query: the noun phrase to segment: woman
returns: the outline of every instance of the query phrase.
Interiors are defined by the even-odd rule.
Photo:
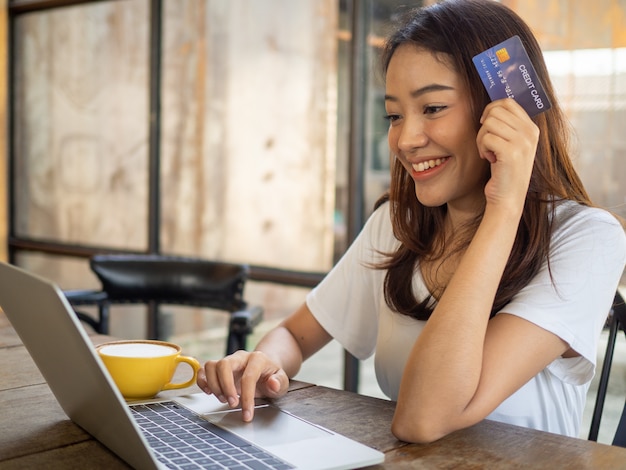
[[[450,0],[408,13],[391,36],[383,52],[389,146],[394,157],[389,200],[382,201],[355,242],[327,277],[307,296],[306,303],[260,341],[254,353],[240,351],[221,360],[207,362],[198,377],[199,387],[235,407],[241,402],[244,420],[252,419],[254,396],[276,397],[285,393],[300,364],[334,338],[361,360],[376,352],[376,375],[382,390],[397,403],[391,431],[401,440],[426,443],[487,418],[577,437],[588,387],[594,373],[597,342],[626,261],[626,240],[620,223],[606,211],[593,207],[570,161],[567,145],[568,130],[551,85],[539,46],[526,24],[511,10],[492,0]],[[532,119],[512,98],[491,102],[472,63],[473,56],[515,35],[520,36],[553,107]]]

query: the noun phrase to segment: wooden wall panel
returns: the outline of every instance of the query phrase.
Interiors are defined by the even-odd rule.
[[[64,242],[145,250],[147,237],[147,171],[149,11],[147,0],[129,0],[122,2],[103,2],[23,14],[16,18],[15,105],[15,138],[17,181],[17,234]]]
[[[163,114],[163,250],[301,270],[326,270],[332,263],[335,175],[337,44],[336,36],[338,7],[335,0],[263,0],[215,1],[184,0],[176,2],[165,2]]]

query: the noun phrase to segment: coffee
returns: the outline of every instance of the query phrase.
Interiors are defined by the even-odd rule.
[[[124,397],[128,399],[142,399],[151,398],[161,391],[189,387],[195,383],[200,363],[194,358],[181,355],[181,347],[169,342],[146,340],[127,341],[119,341],[101,344],[96,348],[111,377]],[[190,366],[192,374],[188,381],[177,383],[171,382],[179,363],[185,363]]]
[[[138,342],[136,343],[129,343],[115,344],[102,347],[99,350],[101,354],[112,356],[119,356],[140,358],[161,357],[175,354],[178,352],[176,348],[160,344],[144,343]]]

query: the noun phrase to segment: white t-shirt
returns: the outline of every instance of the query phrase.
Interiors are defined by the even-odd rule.
[[[488,418],[494,420],[571,436],[578,436],[587,391],[595,370],[598,340],[626,262],[626,236],[619,222],[606,211],[566,201],[557,206],[550,253],[550,273],[546,262],[534,279],[504,307],[503,311],[523,318],[557,335],[579,353],[581,357],[557,359],[501,404]],[[404,367],[411,349],[425,322],[392,311],[385,302],[383,291],[385,271],[370,267],[382,259],[380,253],[391,253],[399,244],[392,231],[388,202],[374,212],[357,238],[342,258],[319,285],[309,293],[306,300],[308,307],[319,322],[344,348],[359,359],[365,359],[376,352],[375,365],[377,380],[383,392],[396,401]],[[427,290],[418,268],[413,279],[413,288],[418,299],[426,297]]]

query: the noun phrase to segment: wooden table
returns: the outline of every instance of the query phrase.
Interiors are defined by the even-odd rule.
[[[515,469],[519,468],[548,469],[613,469],[626,468],[626,449],[542,432],[486,420],[470,428],[456,432],[434,443],[427,445],[410,445],[396,440],[389,430],[394,407],[392,402],[309,384],[294,382],[287,396],[275,401],[279,406],[304,418],[382,451],[386,454],[385,464],[374,468],[405,469],[409,468],[430,469]],[[127,465],[67,418],[5,316],[0,311],[0,469],[44,468],[49,469],[109,469],[128,468]],[[100,343],[110,338],[103,336],[93,336],[94,343]]]

